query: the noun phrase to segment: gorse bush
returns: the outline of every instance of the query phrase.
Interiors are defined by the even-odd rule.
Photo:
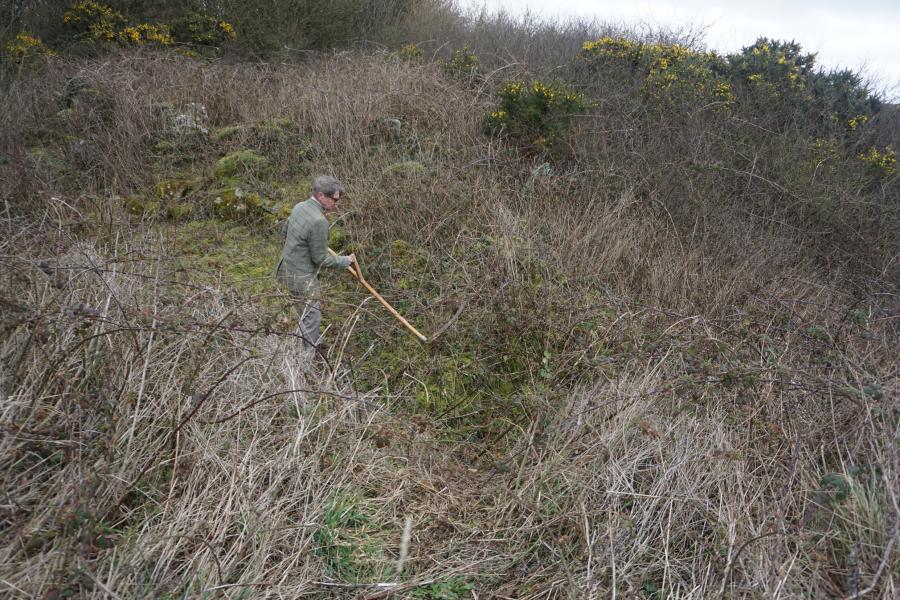
[[[895,173],[897,160],[895,151],[890,146],[880,151],[875,147],[871,147],[868,152],[859,155],[859,159],[865,164],[868,172],[872,177],[879,181],[886,180]]]
[[[797,127],[797,116],[813,112],[813,97],[809,89],[809,83],[813,75],[815,55],[803,53],[799,44],[759,38],[754,44],[743,48],[741,52],[728,56],[729,74],[733,85],[740,90],[741,110],[759,122],[779,131]],[[821,127],[810,122],[808,118],[800,118],[799,122],[806,124],[820,134],[824,133]]]
[[[112,41],[116,39],[119,31],[128,23],[124,15],[108,6],[90,0],[86,0],[76,4],[63,15],[63,21],[72,33],[78,36],[94,40]]]
[[[643,46],[643,59],[647,64],[647,74],[642,87],[644,94],[665,104],[686,103],[699,107],[710,102],[720,102],[727,106],[735,99],[731,86],[724,76],[722,59],[714,53],[698,52],[679,44],[651,44]]]
[[[803,53],[800,44],[763,38],[731,55],[721,56],[713,52],[702,52],[678,43],[644,43],[620,36],[606,36],[583,43],[577,63],[597,83],[587,82],[598,89],[607,84],[629,87],[644,99],[665,107],[678,105],[691,111],[713,103],[728,110],[734,109],[735,100],[740,100],[742,112],[752,114],[776,127],[783,127],[794,121],[799,112],[809,114],[800,121],[819,134],[843,135],[847,130],[856,131],[878,111],[880,104],[858,75],[848,70],[825,73],[815,71],[815,54]]]
[[[844,136],[849,132],[861,133],[861,128],[880,108],[880,100],[867,86],[859,75],[846,69],[826,73],[815,69],[815,54],[804,53],[798,43],[759,38],[753,45],[743,48],[741,52],[728,56],[729,76],[734,87],[740,87],[745,109],[754,113],[762,119],[779,128],[790,126],[796,128],[798,124],[818,135]]]
[[[200,46],[215,46],[235,41],[237,37],[233,26],[229,23],[211,16],[195,12],[190,12],[179,18],[172,21],[170,26],[173,39],[177,42]]]
[[[171,24],[131,23],[128,17],[107,5],[88,0],[76,4],[63,14],[63,21],[70,38],[76,41],[88,42],[96,44],[141,45],[169,46],[175,44],[199,48],[214,48],[223,44],[235,41],[237,36],[233,27],[230,23],[200,13],[190,12],[174,20]]]
[[[548,150],[570,126],[575,116],[587,110],[588,104],[582,95],[559,85],[548,84],[535,80],[530,82],[518,81],[507,83],[498,93],[500,101],[497,109],[485,115],[484,124],[486,132],[507,135],[517,142],[533,149]]]
[[[430,10],[447,10],[444,0],[263,0],[250,3],[240,0],[218,0],[214,2],[199,2],[192,0],[125,2],[114,0],[49,0],[38,2],[22,2],[18,0],[0,0],[0,12],[10,23],[0,31],[0,43],[6,41],[6,35],[28,30],[57,50],[65,48],[82,56],[96,52],[85,42],[132,42],[117,35],[125,26],[143,23],[168,24],[173,43],[183,50],[191,50],[203,56],[211,56],[216,48],[238,55],[258,59],[278,54],[287,59],[296,51],[319,50],[372,41],[396,47],[411,41],[406,35],[415,24],[410,21],[417,15],[427,15]],[[68,22],[62,23],[63,13],[68,14]],[[80,42],[79,47],[73,47],[73,41]]]
[[[138,44],[136,45],[149,44],[170,45],[172,41],[168,26],[143,23],[135,25],[130,25],[125,27],[118,33],[117,38],[125,43]]]
[[[26,32],[22,32],[17,35],[11,40],[2,45],[3,52],[13,64],[20,65],[34,58],[54,56],[56,53],[45,45],[40,38],[33,36]]]
[[[395,47],[411,41],[399,34],[405,30],[407,19],[422,7],[439,4],[440,0],[265,0],[249,5],[242,0],[223,0],[216,4],[219,15],[234,25],[241,37],[240,50],[256,58],[278,55],[288,57],[299,51],[314,50],[318,51],[372,41],[390,44]]]
[[[401,59],[409,61],[417,61],[423,59],[424,52],[422,48],[415,44],[408,44],[403,46],[399,49],[397,54]]]
[[[815,54],[803,54],[800,45],[794,42],[782,42],[760,37],[753,45],[743,48],[740,53],[731,55],[728,58],[733,80],[749,82],[751,88],[763,94],[776,96],[805,90],[815,62]]]
[[[464,78],[471,78],[477,73],[479,65],[479,57],[471,51],[467,44],[463,48],[454,50],[448,60],[441,59],[439,63],[446,73]]]
[[[881,108],[881,101],[868,87],[859,74],[847,69],[842,69],[825,73],[817,73],[812,76],[809,90],[821,108],[820,127],[828,126],[835,135],[845,133],[849,130],[859,133],[864,127]]]
[[[677,43],[638,43],[623,37],[606,36],[596,40],[585,42],[578,58],[580,63],[586,66],[589,73],[600,79],[599,84],[608,76],[620,77],[624,74],[630,74],[644,98],[666,107],[677,105],[700,107],[713,101],[727,107],[735,100],[733,90],[725,75],[725,61],[713,52],[700,52]]]

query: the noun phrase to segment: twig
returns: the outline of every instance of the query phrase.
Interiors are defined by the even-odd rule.
[[[886,549],[883,557],[876,572],[873,576],[871,583],[868,587],[847,598],[846,600],[854,600],[874,591],[880,578],[888,563],[894,546],[900,536],[900,529],[896,528]]]

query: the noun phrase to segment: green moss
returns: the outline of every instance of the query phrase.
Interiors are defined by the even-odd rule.
[[[172,234],[175,253],[178,257],[176,265],[188,278],[191,282],[203,285],[220,285],[235,290],[251,293],[276,292],[277,288],[272,274],[279,254],[281,244],[278,236],[263,234],[254,228],[226,221],[214,220],[190,221],[174,227]]]
[[[336,225],[334,225],[329,228],[328,243],[329,247],[338,252],[343,250],[347,241],[347,238],[342,228]]]
[[[244,127],[237,125],[235,126],[228,126],[217,129],[213,134],[213,139],[217,142],[223,142],[230,141],[238,137],[244,129]]]
[[[280,201],[275,203],[271,210],[271,213],[273,221],[280,221],[288,219],[295,203],[290,201]]]
[[[425,274],[426,260],[423,252],[419,249],[405,241],[397,239],[391,242],[390,250],[391,262],[393,268],[406,275],[419,277]]]
[[[214,174],[216,178],[223,178],[238,177],[242,175],[250,175],[256,177],[261,177],[265,175],[269,167],[269,160],[265,157],[252,150],[243,150],[230,153],[218,160],[215,167]]]
[[[191,216],[193,212],[193,205],[186,203],[176,203],[166,207],[166,215],[170,220],[177,221],[181,221],[185,220]]]
[[[154,150],[155,154],[166,155],[172,155],[178,151],[178,146],[173,142],[169,140],[161,140],[154,144]]]
[[[279,155],[289,154],[285,150],[296,151],[296,158],[302,160],[310,153],[310,143],[303,134],[297,124],[287,119],[276,118],[260,123],[235,125],[223,127],[215,131],[212,138],[218,143],[235,146],[239,145],[243,146],[243,150],[253,150],[265,154],[271,147]]]

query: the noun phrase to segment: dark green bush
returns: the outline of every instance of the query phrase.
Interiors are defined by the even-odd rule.
[[[508,83],[499,92],[500,103],[498,109],[484,116],[484,125],[487,132],[505,134],[527,147],[542,150],[550,149],[559,138],[568,128],[576,115],[585,111],[588,105],[583,96],[560,85],[548,84],[535,80],[530,83],[518,81]]]

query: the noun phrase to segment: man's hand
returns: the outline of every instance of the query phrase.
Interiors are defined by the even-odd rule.
[[[350,265],[352,265],[356,264],[356,260],[355,253],[351,253],[348,257],[350,260]]]

